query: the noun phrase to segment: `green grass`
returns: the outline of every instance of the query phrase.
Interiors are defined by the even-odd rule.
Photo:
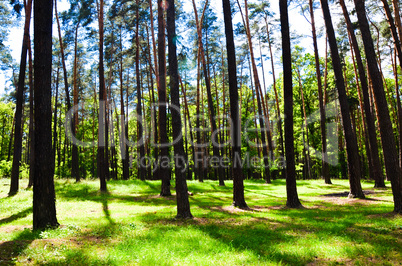
[[[298,181],[299,196],[305,208],[301,209],[288,209],[283,207],[286,201],[284,180],[277,180],[268,185],[258,181],[245,181],[246,201],[252,210],[244,211],[231,207],[232,197],[232,182],[226,181],[226,187],[219,187],[216,181],[199,182],[193,181],[188,182],[189,190],[195,194],[189,198],[194,220],[174,220],[176,213],[175,197],[164,198],[158,197],[160,181],[109,181],[108,186],[109,194],[100,194],[98,181],[84,181],[79,183],[63,180],[56,180],[57,215],[61,228],[40,232],[32,230],[32,190],[21,189],[17,196],[7,197],[9,179],[0,179],[0,265],[24,265],[29,264],[52,265],[265,265],[305,265],[311,263],[315,265],[337,265],[341,264],[368,265],[399,265],[402,260],[402,216],[390,213],[394,210],[389,182],[386,189],[373,189],[373,182],[363,182],[363,189],[369,192],[366,200],[348,199],[345,194],[348,190],[348,182],[344,180],[334,180],[334,185],[325,185],[322,180]],[[27,181],[21,179],[21,187],[25,189]]]

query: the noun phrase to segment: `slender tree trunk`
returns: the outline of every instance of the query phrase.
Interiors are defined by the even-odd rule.
[[[195,159],[194,158],[196,172],[196,176],[198,177],[199,182],[203,182],[203,165],[200,165],[200,161],[199,156],[203,153],[202,149],[201,140],[201,135],[200,130],[201,132],[200,124],[201,126],[200,119],[200,60],[200,51],[198,51],[197,60],[197,81],[196,88],[197,92],[196,101],[196,146],[195,144],[196,150],[196,154],[194,155]]]
[[[139,157],[138,162],[138,170],[139,176],[138,176],[140,180],[145,180],[146,172],[145,166],[143,164],[143,160],[145,156],[145,152],[143,134],[143,128],[142,105],[142,95],[141,91],[140,70],[140,53],[139,30],[139,25],[140,21],[139,12],[139,0],[137,0],[136,15],[136,70],[137,92],[137,108],[136,110],[138,118],[137,124],[138,132]]]
[[[302,104],[302,110],[304,123],[303,144],[303,150],[305,162],[304,168],[305,167],[307,179],[311,179],[310,159],[310,155],[308,147],[310,146],[309,143],[309,136],[308,132],[307,115],[306,110],[304,97],[303,88],[300,71],[299,67],[297,65],[297,71],[301,96]]]
[[[170,167],[162,169],[162,163],[168,159],[168,149],[167,144],[168,140],[167,133],[167,119],[166,110],[167,105],[166,100],[167,100],[166,93],[166,55],[165,32],[164,10],[163,7],[164,3],[163,0],[158,0],[158,51],[159,85],[158,89],[159,109],[158,115],[159,131],[159,143],[160,155],[161,157],[158,161],[158,165],[161,181],[162,179],[161,190],[160,196],[171,196],[170,187]]]
[[[33,230],[44,229],[48,227],[57,227],[59,224],[56,217],[54,179],[54,158],[52,150],[52,145],[51,124],[52,120],[51,99],[51,83],[52,61],[52,11],[53,7],[52,0],[36,0],[34,7],[34,73],[35,77],[34,81],[35,99],[34,97],[35,133],[35,161],[33,185]]]
[[[384,88],[378,68],[374,47],[365,10],[364,1],[360,0],[354,0],[359,23],[364,45],[368,68],[373,85],[372,87],[378,112],[378,120],[383,148],[384,159],[387,176],[391,182],[394,200],[394,211],[398,213],[402,213],[402,200],[401,177],[401,168],[399,167],[396,146],[387,102],[385,96]]]
[[[331,51],[331,56],[335,75],[335,79],[338,92],[339,101],[341,109],[342,120],[345,139],[348,165],[348,170],[350,186],[350,192],[349,197],[365,198],[362,190],[360,181],[361,177],[360,159],[359,158],[356,134],[352,127],[348,101],[345,88],[345,84],[343,76],[341,63],[331,17],[327,0],[320,0],[323,12],[329,44]]]
[[[27,59],[27,55],[29,43],[29,32],[31,16],[32,4],[32,0],[28,0],[28,2],[25,6],[25,21],[24,32],[20,64],[19,77],[18,84],[16,90],[16,105],[15,118],[14,141],[14,145],[13,160],[11,174],[11,181],[9,195],[14,195],[18,192],[19,186],[19,169],[21,160],[22,146],[22,127],[23,106],[24,98],[25,76]]]
[[[225,28],[227,55],[228,64],[229,86],[230,107],[233,131],[231,131],[232,145],[232,166],[233,188],[233,205],[246,210],[248,207],[245,201],[244,194],[244,186],[243,181],[242,166],[240,162],[241,158],[241,130],[239,112],[237,79],[235,47],[234,43],[232,19],[230,0],[223,0],[223,7]]]
[[[365,149],[368,162],[369,173],[370,179],[375,180],[379,177],[374,175],[374,166],[373,162],[372,153],[370,146],[367,129],[365,116],[364,109],[364,104],[361,90],[359,82],[359,76],[357,72],[355,61],[355,58],[353,50],[353,46],[351,41],[350,34],[348,34],[352,60],[353,66],[356,82],[356,87],[357,89],[360,108],[360,115],[361,123],[359,124],[361,129],[361,125],[363,124],[363,130],[360,130],[361,133],[359,134],[364,136],[365,145]],[[362,159],[362,168],[364,171],[363,167],[364,163],[363,157]],[[362,174],[364,177],[364,172]],[[361,156],[364,157],[364,154]]]
[[[186,112],[189,125],[189,129],[188,133],[190,136],[191,145],[190,146],[192,150],[193,157],[193,161],[195,161],[195,154],[194,141],[192,132],[193,130],[191,122],[190,115],[187,98],[186,92],[186,88],[187,87],[183,86],[183,83],[180,77],[179,77],[181,85],[183,95],[185,106],[185,110]],[[191,175],[193,175],[192,174],[189,168],[188,170],[188,174]],[[186,118],[185,116],[185,120],[186,122]],[[186,130],[185,130],[186,132],[188,131]],[[192,179],[191,177],[190,180]]]
[[[122,162],[122,179],[124,180],[129,180],[129,176],[128,147],[126,142],[127,138],[126,126],[127,128],[126,122],[124,98],[124,94],[123,90],[124,86],[123,81],[123,56],[122,51],[123,53],[122,39],[121,26],[120,29],[120,50],[121,54],[120,59],[120,67],[119,71],[120,85],[120,107],[121,117],[120,146]]]
[[[396,0],[392,0],[393,7],[395,16],[395,25],[397,28],[399,35],[400,40],[402,37],[402,27],[400,15],[400,6],[399,8],[400,1]],[[402,45],[401,43],[400,45]]]
[[[292,208],[299,208],[302,206],[298,197],[296,182],[295,163],[294,146],[293,113],[293,99],[292,76],[291,55],[290,38],[288,16],[288,0],[279,0],[281,28],[282,42],[283,72],[283,76],[284,82],[283,86],[284,90],[283,94],[284,96],[284,111],[285,119],[284,123],[285,127],[285,144],[286,166],[286,181],[287,201],[286,206]]]
[[[277,126],[279,134],[279,145],[280,155],[283,159],[284,155],[284,145],[283,136],[282,123],[282,119],[280,113],[279,100],[276,83],[276,78],[275,74],[274,61],[272,47],[270,35],[267,18],[265,18],[265,22],[267,31],[267,36],[271,61],[271,65],[273,80],[273,86],[275,97],[276,108],[276,112]],[[286,171],[282,171],[282,176],[285,177],[285,175]]]
[[[98,173],[100,180],[100,191],[105,192],[107,191],[106,179],[107,175],[107,171],[106,167],[108,167],[107,158],[106,160],[107,148],[105,152],[105,149],[107,136],[106,127],[106,97],[107,99],[104,76],[103,49],[104,34],[103,29],[103,0],[99,0],[98,25],[99,23],[99,103],[100,109],[99,107],[98,140]]]
[[[56,149],[58,136],[57,133],[57,121],[58,103],[58,98],[59,80],[59,74],[60,68],[58,67],[57,69],[55,86],[56,88],[55,95],[55,99],[53,125],[53,155],[55,159],[56,157]]]
[[[54,3],[56,20],[57,24],[59,41],[60,45],[61,58],[62,62],[64,78],[65,90],[67,107],[67,111],[71,109],[71,106],[69,92],[68,78],[66,65],[65,60],[66,57],[65,57],[63,41],[62,37],[61,32],[60,24],[57,9],[57,0],[55,0]]]
[[[397,102],[398,118],[399,124],[398,122],[399,128],[399,140],[398,138],[399,144],[399,164],[402,169],[402,108],[401,104],[399,88],[398,69],[396,61],[396,50],[394,53],[394,68],[393,68],[395,80],[395,86]]]
[[[252,41],[251,30],[250,32],[248,13],[248,5],[247,0],[245,0],[245,16],[243,16],[241,8],[240,3],[237,1],[242,17],[244,25],[246,29],[246,33],[249,47],[251,64],[252,64],[252,69],[257,97],[258,110],[259,120],[261,131],[261,138],[262,146],[264,161],[264,174],[266,182],[270,184],[270,176],[268,156],[267,146],[265,134],[269,131],[269,126],[265,118],[266,110],[264,102],[264,97],[262,93],[261,86],[258,75],[257,67],[256,66],[253,48]]]
[[[29,132],[30,144],[29,151],[30,149],[29,163],[30,167],[29,176],[28,188],[31,188],[33,184],[34,165],[35,161],[34,150],[34,134],[35,136],[34,129],[34,95],[33,74],[33,63],[32,56],[31,41],[29,41],[28,51],[29,59],[29,80],[30,94],[29,98],[30,112]]]
[[[213,154],[215,158],[221,158],[219,147],[218,135],[216,123],[215,108],[213,102],[211,88],[210,76],[208,72],[208,67],[205,58],[204,50],[202,40],[201,24],[203,21],[204,13],[208,5],[208,1],[205,2],[204,10],[200,21],[198,19],[197,9],[194,0],[193,1],[193,6],[194,10],[198,36],[198,43],[200,52],[201,60],[203,67],[203,71],[207,93],[207,97],[210,116],[211,129],[212,129],[211,135]],[[218,167],[218,171],[219,185],[224,187],[224,174],[221,167]]]
[[[350,37],[356,59],[360,80],[363,97],[363,106],[365,114],[365,125],[367,126],[367,130],[369,141],[371,156],[373,167],[373,174],[375,178],[375,187],[385,187],[384,179],[379,158],[378,150],[378,146],[375,125],[370,105],[369,93],[369,89],[365,70],[361,56],[359,47],[349,15],[345,5],[344,0],[340,0],[347,27]]]
[[[78,22],[75,29],[75,42],[74,55],[73,78],[73,102],[74,106],[78,106],[78,87],[77,82],[78,76],[77,78],[78,60],[78,31],[80,23]],[[79,162],[78,161],[78,147],[73,142],[72,149],[72,177],[75,178],[76,182],[80,182]],[[77,131],[78,121],[78,112],[74,112],[73,117],[73,135],[76,135]]]
[[[400,39],[398,36],[397,29],[395,25],[394,20],[392,16],[390,8],[387,1],[383,0],[381,0],[384,6],[385,11],[386,15],[390,28],[394,42],[395,48],[397,52],[398,57],[400,66],[402,69],[402,48],[401,44]]]
[[[170,79],[171,97],[172,105],[179,110],[171,109],[172,118],[173,138],[178,141],[174,144],[175,172],[176,186],[177,212],[177,218],[183,218],[188,219],[193,217],[190,211],[190,206],[188,196],[188,192],[185,174],[186,163],[184,160],[184,154],[182,130],[180,108],[179,87],[178,64],[177,59],[176,44],[175,21],[175,5],[174,0],[168,0],[167,17],[167,26],[168,48],[169,70]]]
[[[322,149],[322,161],[321,176],[324,180],[326,184],[332,184],[329,174],[329,168],[327,150],[327,143],[326,120],[326,115],[323,93],[321,77],[321,73],[318,48],[316,30],[315,25],[315,21],[313,5],[313,0],[309,0],[310,17],[311,17],[312,32],[314,51],[317,82],[317,86],[319,98],[320,120],[321,137]]]

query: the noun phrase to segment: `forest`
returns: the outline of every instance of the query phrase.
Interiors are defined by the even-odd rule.
[[[46,233],[61,241],[51,245],[73,245],[59,242],[71,237],[88,245],[99,245],[107,249],[107,237],[145,239],[150,246],[163,240],[146,235],[130,235],[135,230],[163,230],[157,223],[184,227],[178,233],[197,238],[190,229],[196,227],[215,239],[224,238],[222,245],[235,245],[230,249],[222,251],[221,256],[236,254],[233,261],[215,260],[215,264],[323,264],[349,260],[358,264],[383,263],[386,256],[392,264],[401,259],[402,197],[402,108],[399,88],[402,84],[402,30],[399,0],[308,1],[226,0],[179,1],[169,0],[145,1],[105,0],[1,0],[0,5],[0,68],[6,80],[0,103],[0,179],[3,186],[0,191],[0,225],[11,228],[1,230],[0,262],[37,263],[85,263],[100,264],[160,264],[152,260],[128,257],[130,262],[123,262],[123,253],[97,260],[89,253],[69,253],[65,249],[61,260],[51,252],[39,258],[34,246],[27,249],[34,239],[47,239]],[[317,251],[283,250],[267,254],[262,251],[265,242],[256,236],[243,246],[238,243],[242,230],[252,235],[266,234],[274,224],[263,225],[262,219],[284,223],[281,214],[296,220],[295,224],[286,226],[283,232],[300,231],[297,222],[312,229],[315,238],[321,238],[316,232],[324,223],[311,212],[319,210],[318,217],[332,217],[346,228],[358,220],[365,221],[369,228],[358,238],[355,233],[346,235],[364,242],[373,237],[372,249],[364,246],[335,255],[324,255]],[[94,208],[94,203],[101,204],[99,223],[109,223],[98,236],[100,227],[84,228],[89,218],[82,213]],[[182,262],[166,255],[166,264],[205,264],[212,259],[201,258]],[[22,44],[10,40],[14,28],[23,29]],[[226,236],[221,225],[232,218],[238,220],[227,225],[234,230]],[[330,242],[340,231],[330,227],[324,241]],[[89,229],[99,240],[81,239]],[[11,56],[13,48],[22,52],[18,62]],[[124,209],[140,214],[131,222]],[[342,220],[336,213],[349,213],[349,220]],[[372,233],[379,226],[383,226],[387,232]],[[286,242],[285,235],[268,236]],[[74,200],[80,211],[66,204]],[[68,207],[78,212],[69,218]],[[163,246],[166,253],[178,247]],[[247,223],[257,222],[247,230]],[[302,30],[298,23],[309,26]],[[387,245],[387,252],[378,248]],[[171,240],[180,241],[176,234]],[[356,232],[362,228],[354,224]]]

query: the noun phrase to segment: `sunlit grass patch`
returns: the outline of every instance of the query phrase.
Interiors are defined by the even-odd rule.
[[[195,218],[190,220],[175,219],[176,211],[175,193],[172,187],[173,197],[159,197],[160,181],[109,181],[107,193],[100,193],[98,180],[86,180],[78,183],[68,180],[56,180],[57,215],[61,226],[57,229],[40,232],[32,231],[32,190],[24,189],[27,180],[22,180],[20,193],[12,197],[7,197],[9,179],[0,179],[0,263],[59,265],[249,265],[304,265],[310,263],[318,265],[327,264],[396,264],[402,261],[402,216],[392,214],[393,207],[391,189],[375,189],[371,182],[363,182],[362,186],[367,193],[367,200],[347,199],[348,180],[334,180],[334,185],[325,185],[322,180],[298,180],[298,193],[305,208],[299,209],[289,209],[285,207],[286,199],[284,180],[276,180],[271,184],[266,184],[262,181],[245,181],[245,198],[251,210],[242,210],[232,207],[232,181],[226,181],[226,187],[219,187],[216,181],[188,181],[188,188],[194,194],[190,198],[191,210]]]

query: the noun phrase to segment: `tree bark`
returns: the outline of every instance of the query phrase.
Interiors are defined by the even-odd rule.
[[[206,62],[205,57],[202,39],[201,25],[203,21],[204,13],[208,5],[208,1],[205,2],[204,10],[200,22],[198,19],[197,9],[194,0],[193,1],[193,6],[195,15],[196,25],[197,25],[198,43],[200,52],[201,60],[203,67],[203,71],[207,93],[207,97],[210,117],[211,129],[211,138],[212,142],[213,154],[215,158],[221,158],[219,147],[218,135],[216,123],[215,108],[213,102],[211,88],[210,76],[208,72],[208,67]],[[218,166],[218,171],[219,185],[224,187],[224,174],[221,167]]]
[[[158,115],[159,131],[159,140],[160,158],[158,158],[158,168],[160,176],[162,182],[161,187],[161,196],[171,196],[170,187],[170,168],[166,169],[162,169],[161,162],[168,159],[168,149],[167,145],[168,140],[167,133],[167,117],[166,113],[167,109],[166,96],[166,54],[165,31],[164,11],[163,7],[164,3],[163,0],[158,0],[158,51],[159,85],[158,89],[159,109]]]
[[[27,55],[29,43],[29,32],[31,16],[32,4],[32,0],[28,0],[28,2],[25,6],[25,19],[24,32],[21,55],[19,75],[18,84],[16,90],[16,103],[15,120],[14,139],[14,143],[13,160],[11,174],[11,181],[9,195],[14,195],[18,192],[19,186],[19,169],[21,161],[22,145],[22,133],[23,127],[22,122],[23,110],[25,82],[25,76],[27,59]]]
[[[31,41],[29,41],[28,51],[29,61],[29,80],[30,94],[29,98],[30,112],[29,132],[30,144],[29,150],[30,150],[29,162],[30,168],[29,177],[28,188],[31,188],[33,185],[34,164],[35,160],[34,151],[34,134],[35,136],[34,129],[34,95],[33,74],[33,63],[32,56]]]
[[[103,43],[104,39],[103,20],[103,0],[99,0],[98,26],[99,24],[99,102],[100,110],[99,108],[98,139],[98,173],[100,180],[100,192],[106,192],[107,190],[106,180],[107,174],[107,170],[106,168],[108,165],[106,157],[107,155],[107,148],[105,153],[106,140],[107,140],[106,133],[107,135],[106,128],[106,98],[107,98],[105,85],[104,72]]]
[[[332,184],[329,174],[329,168],[327,150],[327,144],[326,121],[326,117],[325,104],[323,94],[320,65],[318,48],[316,31],[313,4],[313,0],[309,0],[309,5],[311,21],[314,52],[317,82],[317,86],[319,98],[320,120],[321,137],[322,149],[322,161],[321,176],[324,180],[326,184]]]
[[[142,98],[140,70],[140,53],[139,30],[139,25],[140,21],[139,12],[139,0],[136,0],[136,34],[135,38],[136,44],[136,70],[137,92],[137,106],[136,110],[137,114],[137,124],[138,136],[139,153],[139,157],[137,161],[138,165],[138,172],[139,176],[138,176],[140,180],[145,180],[146,174],[145,167],[143,164],[143,160],[145,156],[145,152],[143,134],[143,128],[142,105]]]
[[[365,69],[363,63],[361,56],[359,47],[349,15],[345,5],[344,0],[340,0],[347,27],[350,37],[356,59],[359,74],[363,97],[363,106],[365,114],[365,126],[367,126],[367,131],[369,139],[369,145],[371,154],[373,174],[375,178],[375,187],[385,187],[383,173],[381,167],[378,150],[378,146],[376,133],[375,124],[370,106],[369,91]]]
[[[121,26],[120,29],[120,67],[119,71],[120,83],[120,101],[121,123],[120,140],[120,144],[122,163],[122,178],[123,180],[127,180],[129,179],[129,175],[128,146],[126,142],[127,139],[128,141],[128,123],[126,123],[125,109],[124,98],[124,94],[123,90],[124,86],[123,79],[123,54],[122,37]]]
[[[233,188],[233,205],[246,210],[248,207],[245,201],[244,194],[244,187],[242,170],[242,166],[239,160],[241,157],[241,130],[239,113],[238,92],[237,82],[236,61],[235,47],[233,34],[233,30],[231,8],[229,0],[223,0],[223,8],[225,28],[227,55],[228,65],[229,87],[230,108],[233,130],[231,130],[232,146],[232,166]]]
[[[173,138],[178,141],[174,144],[175,172],[176,186],[177,212],[177,218],[189,219],[193,217],[190,211],[190,206],[188,196],[188,192],[185,174],[186,163],[184,160],[184,154],[182,130],[180,108],[179,87],[178,64],[177,60],[176,43],[175,22],[175,5],[174,0],[168,0],[167,17],[168,53],[169,67],[170,83],[171,97],[172,105],[179,110],[171,109],[172,118]]]
[[[344,135],[345,136],[348,170],[350,186],[350,190],[349,197],[364,198],[364,195],[362,190],[360,181],[361,177],[360,159],[359,158],[356,134],[352,127],[349,106],[346,93],[345,84],[342,72],[342,68],[340,59],[334,30],[327,0],[320,0],[322,8],[329,43],[335,76],[336,88],[337,86],[339,100],[341,111]]]
[[[80,23],[78,22],[75,29],[75,40],[74,55],[73,78],[73,102],[74,106],[78,106],[78,87],[77,82],[78,76],[77,78],[78,58],[78,31]],[[75,178],[76,182],[80,182],[79,164],[78,159],[79,154],[78,153],[78,147],[73,142],[72,149],[72,161],[71,159],[72,166],[71,164],[72,169],[71,174],[72,172],[72,177]],[[78,112],[74,112],[73,117],[73,129],[72,131],[74,136],[75,136],[77,132],[78,120]]]
[[[55,195],[54,182],[54,158],[52,148],[52,131],[51,124],[52,120],[51,99],[51,83],[52,61],[52,13],[53,5],[52,0],[36,0],[34,6],[34,56],[35,60],[34,65],[34,87],[35,93],[34,104],[35,108],[34,112],[35,120],[35,161],[33,185],[33,230],[44,229],[50,227],[57,227],[59,224],[56,217]]]
[[[284,111],[285,119],[284,124],[285,128],[285,145],[286,167],[286,181],[287,201],[286,206],[292,208],[300,208],[302,206],[298,197],[296,182],[295,164],[294,145],[293,113],[293,99],[291,53],[289,28],[288,11],[288,0],[279,0],[281,28],[282,42],[283,72],[283,78],[284,82],[283,86],[284,90],[283,94],[284,100]]]
[[[266,133],[270,134],[269,133],[269,122],[266,118],[266,108],[264,102],[264,97],[262,93],[261,86],[258,75],[257,67],[255,61],[254,53],[253,49],[251,31],[250,32],[248,13],[248,5],[247,0],[245,0],[245,16],[243,17],[242,11],[239,2],[237,1],[242,17],[244,26],[246,29],[246,33],[249,47],[250,55],[250,60],[252,65],[252,69],[257,97],[258,110],[259,120],[261,131],[261,138],[263,155],[264,167],[264,172],[266,183],[271,183],[270,176],[268,156],[266,137]]]
[[[362,0],[354,0],[355,5],[364,46],[370,76],[373,85],[372,87],[378,112],[378,120],[383,148],[384,159],[387,176],[391,182],[394,200],[394,211],[398,213],[402,213],[402,200],[401,177],[401,169],[398,163],[398,159],[395,141],[393,134],[393,130],[382,81],[378,68],[374,46],[366,15],[364,1]]]

